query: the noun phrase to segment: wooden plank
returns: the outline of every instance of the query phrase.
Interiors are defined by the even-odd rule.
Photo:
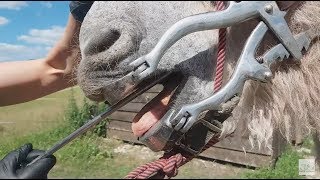
[[[131,102],[122,107],[118,109],[118,111],[122,111],[131,112],[137,113],[147,104],[143,103],[135,103]]]
[[[268,165],[270,162],[270,156],[261,155],[236,151],[221,148],[215,147],[211,147],[204,152],[199,155],[200,157],[204,157],[209,159],[214,160],[214,159],[223,161],[228,162],[244,165],[255,167],[260,167]],[[107,132],[108,137],[109,137],[134,143],[143,145],[142,143],[135,138],[132,132],[125,131],[121,130],[112,129],[108,129]]]
[[[271,155],[271,151],[266,148],[261,148],[257,147],[258,146],[252,147],[250,143],[247,139],[241,138],[227,138],[229,139],[224,139],[214,145],[215,147],[228,149],[232,150],[239,151],[243,152],[244,150],[246,152],[264,155]]]
[[[135,116],[136,114],[137,113],[129,112],[125,112],[117,111],[113,113],[112,113],[109,117],[108,119],[113,120],[117,120],[131,122]]]
[[[109,129],[120,130],[125,131],[132,132],[131,126],[131,122],[123,121],[114,120],[110,120],[108,125],[107,128]]]
[[[142,143],[135,138],[132,132],[118,130],[112,129],[107,129],[107,136],[113,138],[120,140],[126,141],[128,142],[132,142],[137,144],[141,144],[142,146]]]
[[[142,94],[131,101],[131,102],[138,103],[147,103],[151,100],[158,95],[158,93],[154,93],[154,92],[152,93],[146,93]]]
[[[245,165],[253,167],[258,167],[267,166],[269,165],[271,161],[271,157],[269,156],[242,152],[225,149],[220,148],[216,147],[211,147],[199,155],[203,157],[220,160],[223,161],[230,162],[238,164]]]

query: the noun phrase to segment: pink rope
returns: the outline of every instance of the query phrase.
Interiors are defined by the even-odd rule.
[[[223,73],[225,60],[226,48],[226,28],[223,28],[219,29],[219,40],[217,57],[217,61],[215,77],[214,82],[214,92],[216,92],[222,87]],[[226,9],[224,4],[223,1],[217,1],[216,4],[218,12],[220,10]]]
[[[153,162],[148,163],[140,166],[126,176],[125,179],[145,179],[149,178],[154,175],[158,175],[157,177],[158,179],[168,177],[168,178],[175,177],[178,173],[178,168],[188,162],[192,160],[195,156],[188,153],[183,153],[183,154],[175,152],[171,152],[171,155],[165,154],[159,159]],[[225,59],[226,47],[226,28],[221,28],[223,29],[219,29],[219,40],[218,49],[217,62],[216,73],[214,83],[214,92],[218,91],[222,85],[222,80],[224,64]],[[214,136],[205,146],[201,151],[202,152],[209,148],[218,142],[218,138]],[[216,1],[217,10],[223,10],[225,7],[223,1]]]
[[[126,176],[125,179],[146,179],[150,177],[156,173],[163,178],[166,176],[170,178],[176,176],[178,172],[178,168],[187,162],[187,158],[182,155],[183,154],[178,153],[176,154],[166,158],[165,155],[159,159],[153,162],[140,166]]]
[[[159,159],[157,160],[138,167],[133,171],[128,174],[125,178],[126,179],[147,179],[151,177],[152,175],[156,175],[157,179],[168,177],[170,179],[171,177],[175,177],[178,173],[178,168],[190,161],[196,156],[194,156],[188,153],[177,153],[173,155],[166,154],[164,155]],[[206,150],[219,141],[217,137],[215,136],[210,139],[210,140],[201,151],[202,152]],[[176,152],[171,152],[174,153]]]

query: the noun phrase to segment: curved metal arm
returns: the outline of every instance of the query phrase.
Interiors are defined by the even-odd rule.
[[[198,115],[205,110],[218,110],[219,106],[223,103],[227,101],[236,95],[240,95],[243,89],[246,80],[253,79],[265,82],[272,77],[271,70],[266,66],[257,62],[254,56],[257,48],[264,36],[268,29],[265,23],[260,22],[249,37],[246,43],[238,62],[236,69],[231,78],[229,82],[219,91],[212,96],[197,103],[192,104],[184,106],[181,109],[177,114],[171,121],[172,125],[175,129],[184,133],[188,131],[197,120]]]
[[[158,65],[160,60],[167,50],[177,41],[188,34],[198,31],[213,29],[224,28],[254,18],[260,17],[276,35],[280,41],[293,56],[300,59],[302,54],[298,51],[298,47],[284,18],[285,12],[279,10],[276,3],[273,1],[242,1],[240,2],[230,2],[228,8],[222,11],[205,13],[187,17],[179,21],[168,29],[150,53],[135,60],[130,65],[137,69],[133,75],[133,81],[138,82],[145,78],[155,71]]]
[[[268,80],[272,77],[272,73],[270,69],[271,64],[277,61],[281,61],[285,58],[289,58],[289,54],[285,47],[281,43],[275,46],[268,51],[263,55],[263,63],[259,64],[256,60],[254,56],[256,49],[260,43],[264,36],[268,28],[263,22],[260,22],[250,36],[247,41],[240,57],[235,71],[230,80],[222,89],[212,96],[200,102],[184,106],[170,122],[172,127],[179,131],[183,133],[187,132],[197,120],[198,115],[202,112],[206,110],[218,110],[220,105],[226,102],[235,96],[239,96],[242,92],[246,79],[251,79],[258,80],[262,82],[266,82]],[[297,43],[300,53],[303,49],[307,50],[313,39],[320,36],[320,32],[314,29],[310,29],[295,36],[295,40]]]
[[[248,19],[257,17],[258,15],[257,6],[261,6],[261,3],[253,2],[239,2],[241,3],[230,2],[228,8],[222,11],[199,14],[187,17],[179,21],[169,28],[161,38],[151,52],[146,55],[139,58],[131,63],[129,65],[136,68],[144,64],[145,68],[140,68],[140,72],[138,70],[134,76],[134,80],[139,82],[140,81],[155,71],[158,65],[160,60],[167,50],[177,41],[188,34],[198,31],[213,29],[222,28],[230,26],[234,24],[239,23]]]

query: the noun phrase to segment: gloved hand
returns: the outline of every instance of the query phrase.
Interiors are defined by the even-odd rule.
[[[26,167],[25,166],[37,157],[45,153],[41,150],[33,150],[32,144],[28,143],[16,150],[11,152],[3,158],[0,162],[0,179],[47,179],[47,175],[56,162],[56,158],[52,155],[41,159],[30,165]]]

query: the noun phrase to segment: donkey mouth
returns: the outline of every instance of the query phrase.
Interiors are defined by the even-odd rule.
[[[149,102],[137,113],[132,122],[132,129],[133,133],[136,137],[140,137],[145,133],[162,118],[165,114],[170,108],[170,106],[173,102],[173,98],[172,97],[174,94],[181,81],[182,77],[182,75],[178,73],[174,73],[168,77],[165,81],[161,83],[164,87],[162,91],[155,97]]]

